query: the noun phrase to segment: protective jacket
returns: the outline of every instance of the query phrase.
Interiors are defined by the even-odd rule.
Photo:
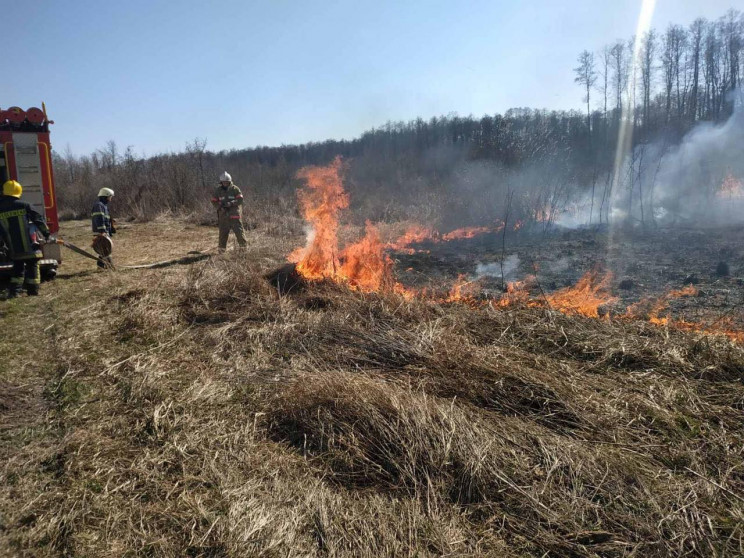
[[[92,220],[92,229],[94,233],[105,233],[110,235],[115,233],[115,229],[113,228],[109,211],[107,204],[100,200],[98,200],[93,206],[91,214]]]
[[[38,230],[45,238],[51,235],[42,215],[34,210],[31,205],[12,196],[0,196],[0,234],[8,247],[11,259],[16,260],[37,259],[42,257],[40,249],[32,237],[31,224],[35,225]]]
[[[223,218],[226,217],[230,219],[241,220],[241,208],[243,204],[243,196],[241,191],[235,184],[231,183],[227,188],[223,188],[221,185],[216,188],[212,197],[211,201],[217,209],[219,217]]]

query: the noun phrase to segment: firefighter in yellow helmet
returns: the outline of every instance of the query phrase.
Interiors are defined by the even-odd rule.
[[[31,228],[32,223],[45,238],[49,238],[50,232],[42,215],[37,212],[27,203],[20,200],[22,193],[22,185],[15,180],[8,180],[3,184],[2,193],[0,197],[0,238],[4,242],[9,257],[13,263],[13,269],[7,298],[16,298],[23,290],[24,284],[29,295],[39,295],[40,273],[39,262],[42,256],[36,233]]]
[[[228,237],[231,230],[233,231],[241,248],[246,246],[246,241],[242,221],[242,214],[243,196],[239,188],[232,182],[232,178],[227,172],[223,172],[220,177],[220,185],[216,188],[212,197],[211,201],[217,210],[218,217],[219,235],[218,246],[220,252],[224,252],[227,246]]]

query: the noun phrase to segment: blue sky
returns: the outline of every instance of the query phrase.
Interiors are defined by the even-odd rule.
[[[37,106],[45,100],[53,126],[53,144],[61,152],[68,144],[75,154],[87,154],[111,140],[145,154],[181,150],[192,138],[206,138],[211,150],[357,137],[364,130],[392,121],[454,113],[479,116],[518,107],[561,109],[582,107],[582,91],[572,82],[577,55],[582,49],[596,50],[618,38],[627,39],[634,33],[641,0],[409,1],[276,0],[259,2],[227,0],[32,1],[0,0],[7,69],[0,83],[0,106]],[[658,0],[653,25],[661,30],[671,22],[686,25],[698,16],[716,18],[732,7],[744,10],[744,0]]]

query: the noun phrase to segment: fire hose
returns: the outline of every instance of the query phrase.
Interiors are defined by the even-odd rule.
[[[73,251],[81,255],[97,261],[100,257],[91,253],[71,243],[61,239],[57,239],[56,242],[58,244],[64,246]]]
[[[122,266],[116,269],[153,269],[167,267],[171,265],[192,263],[210,258],[211,254],[207,252],[191,251],[185,256],[180,258],[152,263],[129,266]],[[114,266],[108,262],[99,255],[91,253],[69,242],[62,239],[57,239],[56,243],[69,249],[78,254],[93,260],[103,262],[105,267],[114,270]]]

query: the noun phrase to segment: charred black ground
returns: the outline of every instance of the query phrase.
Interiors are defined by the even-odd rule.
[[[443,278],[450,283],[464,273],[468,279],[477,279],[484,296],[500,296],[502,286],[500,260],[519,261],[515,269],[506,263],[506,282],[521,280],[530,275],[535,275],[538,281],[531,286],[533,296],[540,297],[540,289],[549,292],[573,285],[586,273],[595,269],[612,273],[612,294],[618,298],[610,310],[622,314],[628,306],[648,298],[660,297],[672,290],[694,285],[699,292],[694,296],[670,300],[670,317],[700,321],[714,321],[723,317],[730,318],[740,329],[744,329],[744,243],[744,225],[720,228],[680,228],[640,230],[578,229],[563,229],[555,227],[546,231],[508,231],[505,241],[501,233],[487,233],[474,238],[435,243],[427,242],[412,246],[420,251],[412,255],[401,253],[395,254],[397,278],[409,287],[442,289]],[[479,265],[487,268],[488,275],[478,273]]]

